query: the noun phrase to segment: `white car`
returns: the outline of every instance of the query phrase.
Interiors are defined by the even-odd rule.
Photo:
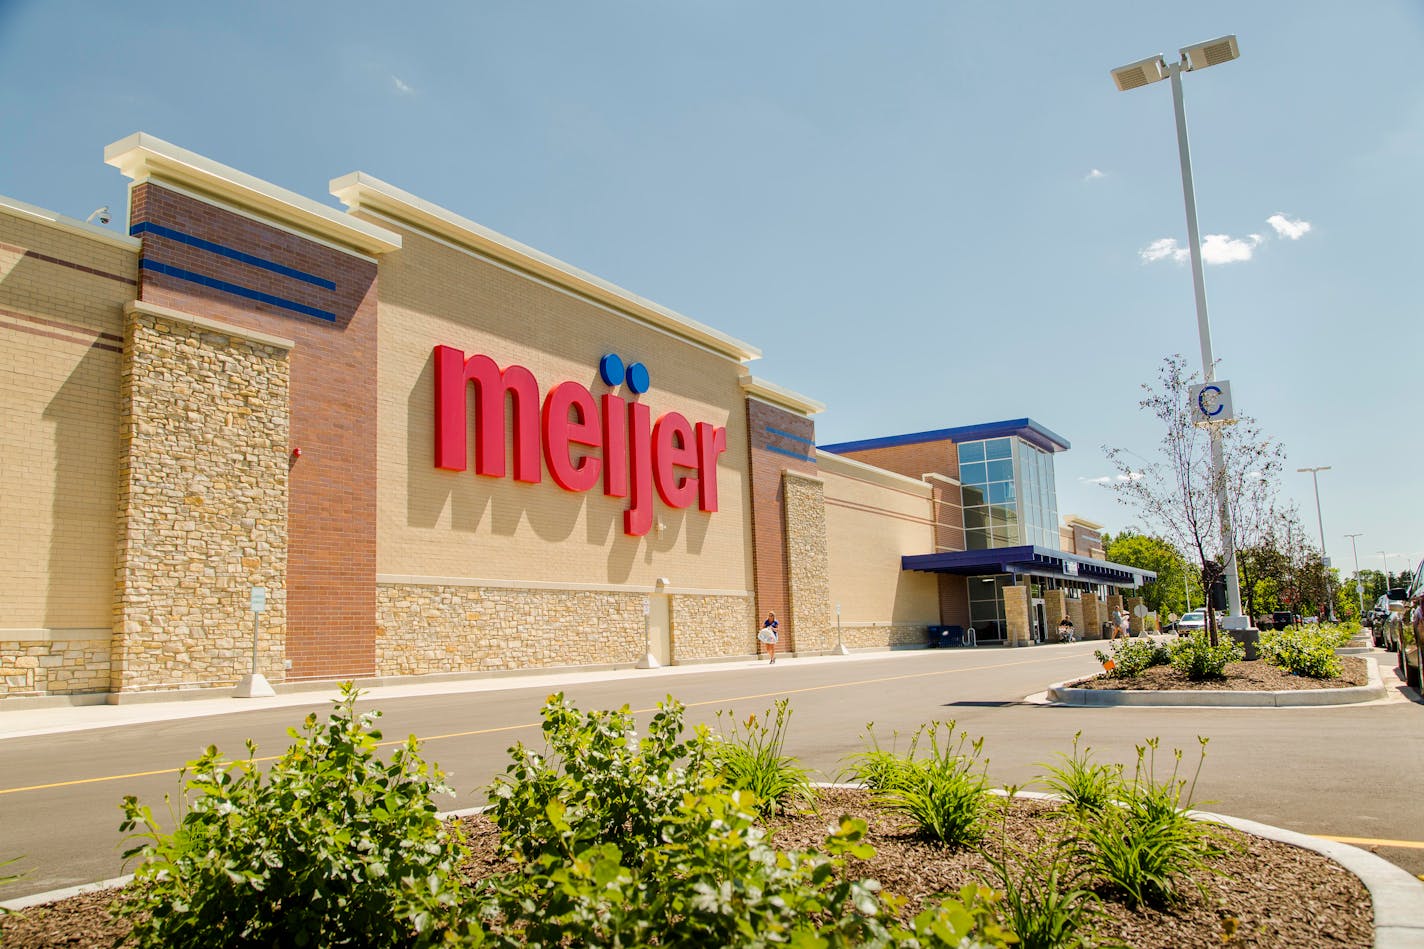
[[[1177,622],[1175,628],[1179,634],[1189,634],[1206,629],[1206,616],[1204,610],[1195,610],[1183,614]]]

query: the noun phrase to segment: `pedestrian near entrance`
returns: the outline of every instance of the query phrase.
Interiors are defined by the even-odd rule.
[[[779,624],[773,611],[769,611],[757,636],[758,640],[766,646],[771,665],[775,663],[776,646],[779,636],[778,632]]]
[[[1068,616],[1064,616],[1058,625],[1058,633],[1060,641],[1070,643],[1075,640],[1075,633],[1074,624]]]
[[[1127,639],[1131,637],[1130,624],[1130,613],[1125,610],[1120,614],[1120,631],[1123,638]]]
[[[1116,640],[1122,630],[1124,615],[1121,610],[1114,608],[1110,615],[1110,623],[1111,627],[1110,634],[1110,640]]]

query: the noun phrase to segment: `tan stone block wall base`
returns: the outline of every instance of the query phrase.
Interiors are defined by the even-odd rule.
[[[644,606],[648,596],[634,592],[604,592],[378,583],[376,658],[378,675],[416,675],[589,665],[632,664],[644,656]]]
[[[715,595],[672,594],[670,606],[672,629],[672,661],[676,663],[739,655],[755,655],[759,649],[755,636],[756,618],[751,597]]]
[[[844,624],[841,633],[843,644],[851,649],[902,648],[912,646],[925,646],[928,642],[928,631],[924,624],[873,623]],[[833,624],[831,631],[832,649],[835,644],[836,632]]]
[[[110,636],[107,630],[94,632],[93,638],[0,639],[0,698],[19,695],[57,695],[106,692],[108,688],[110,671]]]

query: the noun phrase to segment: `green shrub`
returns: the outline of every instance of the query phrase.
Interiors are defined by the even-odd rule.
[[[741,726],[731,720],[729,728],[713,738],[708,747],[709,758],[714,769],[730,789],[751,791],[757,797],[760,813],[771,814],[788,805],[809,803],[813,798],[808,772],[797,764],[794,758],[783,755],[786,725],[791,713],[788,698],[775,702],[775,716],[768,709],[760,718],[753,712]],[[718,711],[719,726],[723,719],[723,713]]]
[[[701,726],[689,738],[682,737],[684,707],[669,696],[651,719],[647,735],[640,738],[628,705],[616,710],[581,713],[556,692],[541,709],[547,754],[535,753],[519,743],[508,750],[513,761],[488,789],[492,818],[499,827],[503,850],[514,859],[532,860],[544,853],[576,854],[596,844],[613,844],[628,862],[659,841],[661,827],[682,808],[685,795],[703,790],[704,783],[713,779],[707,730]]]
[[[1263,660],[1295,675],[1324,679],[1338,678],[1342,672],[1341,662],[1335,651],[1340,637],[1327,631],[1315,631],[1306,628],[1275,632],[1262,632],[1258,651]]]
[[[1155,776],[1155,758],[1159,740],[1154,738],[1137,748],[1137,762],[1133,781],[1124,784],[1120,805],[1106,808],[1079,824],[1078,849],[1090,870],[1124,895],[1130,908],[1143,904],[1160,907],[1178,900],[1184,880],[1192,882],[1205,893],[1204,875],[1215,871],[1215,862],[1225,849],[1216,826],[1188,817],[1185,810],[1191,807],[1196,780],[1205,757],[1206,739],[1201,739],[1201,756],[1190,784],[1178,776],[1183,752],[1174,751],[1175,763],[1171,777],[1161,782]]]
[[[1173,667],[1194,681],[1223,678],[1226,664],[1244,659],[1245,653],[1244,646],[1224,634],[1220,637],[1217,646],[1210,645],[1208,635],[1203,631],[1179,638],[1169,646],[1170,660]]]
[[[1105,667],[1110,660],[1114,667],[1105,673],[1112,678],[1129,678],[1137,676],[1151,666],[1167,664],[1171,659],[1166,647],[1147,637],[1137,639],[1128,639],[1116,640],[1111,643],[1111,653],[1095,650],[1095,656]]]
[[[970,743],[966,732],[954,734],[956,722],[943,723],[944,743],[939,742],[941,723],[933,722],[916,733],[916,747],[922,734],[929,749],[928,757],[906,756],[892,773],[890,783],[874,795],[878,804],[912,819],[921,834],[951,846],[961,846],[978,841],[984,834],[983,820],[988,805],[987,782],[987,759],[980,762],[983,738]]]
[[[355,714],[357,691],[347,682],[325,725],[309,714],[301,732],[289,731],[296,742],[262,774],[249,740],[247,760],[226,761],[213,746],[183,769],[182,817],[173,833],[162,833],[148,808],[131,796],[124,798],[121,831],[145,842],[126,851],[124,858],[141,857],[134,883],[125,889],[118,910],[133,921],[133,939],[139,946],[399,946],[434,937],[454,920],[465,893],[457,869],[466,849],[437,817],[431,795],[449,792],[439,768],[422,760],[413,736],[385,763],[376,756],[381,733],[372,726],[378,712]]]
[[[1081,731],[1074,734],[1071,754],[1058,753],[1065,760],[1063,765],[1054,767],[1039,765],[1049,769],[1043,783],[1064,802],[1066,807],[1074,814],[1086,816],[1098,813],[1122,796],[1122,765],[1107,765],[1092,761],[1092,748],[1079,750]]]
[[[948,901],[920,913],[908,929],[886,921],[899,901],[879,895],[875,881],[854,879],[846,870],[848,857],[871,858],[864,822],[842,819],[825,840],[824,853],[774,850],[757,822],[761,802],[754,793],[722,790],[705,728],[686,741],[681,738],[681,706],[669,700],[654,718],[647,739],[637,739],[628,711],[577,713],[557,694],[544,707],[545,735],[555,760],[531,754],[520,744],[509,750],[514,762],[492,788],[494,818],[518,869],[483,882],[470,921],[469,944],[501,946],[648,945],[759,946],[769,945],[852,946],[948,945],[999,949],[1008,943],[983,900]]]

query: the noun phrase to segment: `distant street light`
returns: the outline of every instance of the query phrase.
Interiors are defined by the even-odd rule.
[[[1363,535],[1363,531],[1344,535],[1351,539],[1355,570],[1355,583],[1359,599],[1359,620],[1363,623],[1364,615],[1363,585],[1360,574],[1355,538]]]
[[[1333,622],[1335,617],[1333,600],[1330,595],[1329,574],[1329,561],[1326,550],[1318,488],[1318,472],[1322,471],[1331,470],[1331,466],[1297,468],[1298,473],[1311,473],[1313,479],[1318,525],[1320,534],[1322,562],[1329,619]]]
[[[1110,71],[1119,91],[1127,91],[1170,78],[1174,105],[1199,337],[1205,383],[1215,382],[1215,368],[1210,335],[1200,243],[1180,74],[1231,61],[1239,57],[1238,42],[1233,34],[1180,49],[1178,62],[1168,63],[1161,54]],[[1225,622],[1226,628],[1248,628],[1251,622],[1242,618],[1239,580],[1226,486],[1224,454],[1219,426],[1209,426],[1213,477],[1215,481],[1230,618]]]

